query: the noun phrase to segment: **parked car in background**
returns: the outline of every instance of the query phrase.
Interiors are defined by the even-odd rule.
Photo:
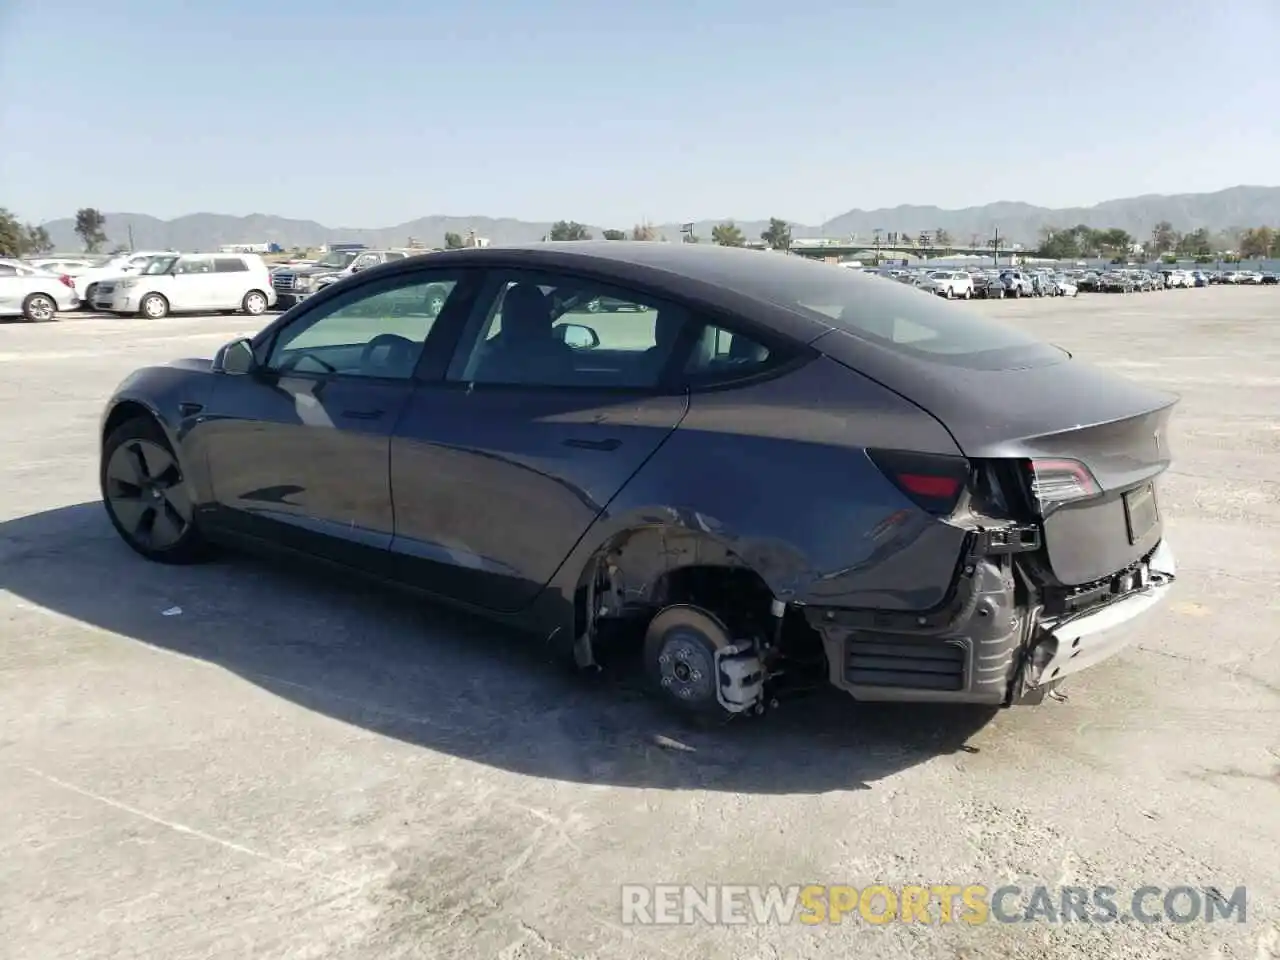
[[[932,271],[927,274],[922,286],[931,292],[949,299],[969,299],[973,296],[974,288],[973,280],[968,273],[960,271]]]
[[[1109,293],[1129,293],[1134,292],[1136,286],[1132,277],[1122,272],[1108,272],[1101,275],[1099,283],[1100,292]]]
[[[1262,274],[1261,284],[1266,285],[1277,285],[1280,281],[1280,276],[1273,272]]]
[[[1002,297],[1004,290],[997,273],[989,271],[983,271],[973,276],[974,296],[983,299]]]
[[[1020,270],[1005,270],[998,276],[1003,287],[1005,296],[1017,298],[1035,296],[1035,289],[1030,275]]]
[[[95,285],[94,309],[120,314],[141,314],[152,319],[159,319],[171,313],[210,311],[242,311],[253,316],[260,315],[275,303],[276,298],[267,267],[261,256],[254,254],[196,254],[155,257],[136,275],[101,281]]]
[[[55,319],[58,312],[74,310],[79,306],[79,299],[70,276],[39,269],[15,259],[0,259],[0,316],[21,316],[31,322],[47,322]]]
[[[390,250],[343,250],[329,252],[309,266],[280,268],[271,272],[271,280],[280,309],[288,309],[329,285],[368,269],[386,263],[404,259],[411,254],[404,251]]]
[[[1078,295],[1079,289],[1075,282],[1063,274],[1055,274],[1050,279],[1050,295],[1062,297],[1074,297]]]
[[[72,275],[83,306],[90,306],[94,299],[96,285],[100,282],[137,274],[156,257],[171,257],[176,255],[177,251],[152,251],[133,252],[112,257],[97,266],[89,268]]]
[[[27,259],[27,263],[36,268],[61,275],[68,275],[74,277],[99,266],[100,261],[81,258],[55,257],[53,258],[39,258]]]

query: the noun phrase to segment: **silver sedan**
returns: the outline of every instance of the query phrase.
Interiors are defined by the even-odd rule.
[[[55,320],[57,312],[75,310],[79,305],[80,301],[70,277],[37,268],[17,260],[0,259],[0,316],[21,316],[31,322],[43,322]]]

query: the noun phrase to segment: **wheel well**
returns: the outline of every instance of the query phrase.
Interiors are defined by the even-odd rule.
[[[777,596],[755,569],[715,540],[686,529],[648,528],[621,535],[596,553],[584,571],[575,594],[574,637],[594,647],[598,641],[611,648],[631,648],[640,644],[649,623],[660,610],[673,604],[686,603],[703,609],[719,618],[735,638],[776,639],[778,623],[773,611]],[[783,646],[807,654],[822,647],[799,609],[787,607],[783,623]],[[671,556],[684,556],[688,561],[677,566],[668,566]]]
[[[112,409],[103,426],[102,439],[103,441],[122,425],[131,420],[142,418],[154,421],[155,417],[150,410],[140,403],[125,400],[119,403]]]

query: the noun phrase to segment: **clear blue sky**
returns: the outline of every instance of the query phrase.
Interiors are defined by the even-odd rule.
[[[724,217],[818,222],[851,209],[911,204],[962,207],[1006,198],[1060,207],[1137,194],[1210,191],[1237,184],[1280,184],[1280,0],[1232,0],[1195,4],[1172,0],[1053,0],[969,3],[790,0],[313,0],[306,2],[115,0],[0,0],[0,204],[33,221],[71,215],[79,205],[169,217],[198,211],[307,217],[334,226],[389,226],[429,214],[509,216],[529,220],[575,219],[606,226]]]

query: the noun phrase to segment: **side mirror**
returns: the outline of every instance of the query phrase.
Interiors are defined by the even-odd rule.
[[[250,339],[241,338],[223,346],[218,351],[214,358],[212,365],[213,372],[231,375],[247,375],[254,372],[257,368],[257,364]]]
[[[556,326],[555,330],[561,340],[573,349],[592,349],[599,346],[600,342],[599,336],[595,330],[582,324],[568,323]]]

